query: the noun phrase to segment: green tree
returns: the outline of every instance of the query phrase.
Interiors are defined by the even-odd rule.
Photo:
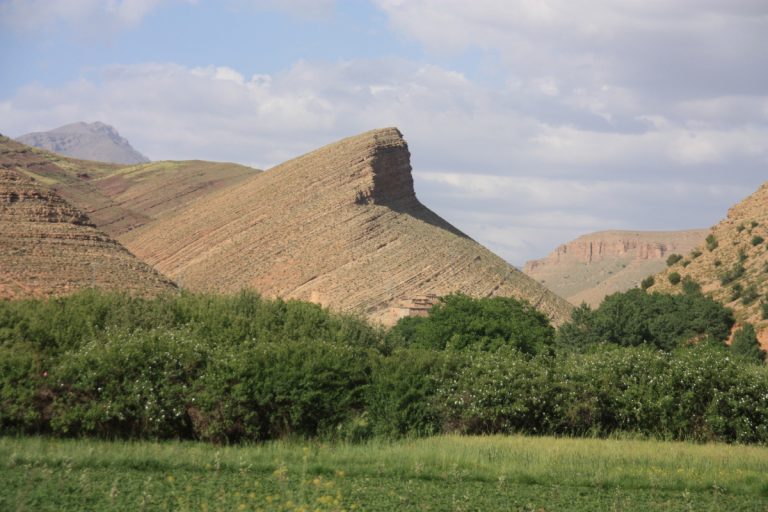
[[[731,350],[735,353],[747,359],[763,363],[766,357],[766,353],[761,347],[757,338],[756,332],[753,325],[749,323],[745,323],[741,329],[735,333],[731,346]]]
[[[572,320],[561,327],[558,333],[559,345],[581,348],[600,343],[608,343],[625,346],[649,345],[666,350],[671,350],[692,340],[708,338],[724,344],[734,322],[732,311],[695,289],[679,295],[656,293],[649,294],[638,288],[621,293],[616,293],[606,297],[600,307],[593,311],[586,307],[577,308],[573,313]]]
[[[528,303],[509,297],[498,297],[479,299],[474,299],[462,294],[453,294],[441,298],[440,303],[434,306],[426,317],[418,321],[403,319],[395,325],[390,336],[399,337],[408,345],[441,350],[448,349],[456,350],[471,349],[494,351],[503,346],[509,346],[528,354],[535,354],[546,350],[554,341],[554,330],[547,317]]]

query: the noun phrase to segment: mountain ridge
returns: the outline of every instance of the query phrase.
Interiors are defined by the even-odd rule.
[[[705,229],[678,231],[648,231],[608,230],[585,234],[559,246],[545,258],[526,262],[523,271],[568,300],[575,305],[585,302],[593,307],[597,307],[604,297],[612,293],[623,291],[638,285],[642,279],[663,269],[667,255],[678,252],[688,252],[701,242],[709,231]]]
[[[344,139],[288,161],[243,182],[200,199],[194,206],[126,233],[119,238],[132,251],[183,286],[193,290],[232,292],[248,286],[268,295],[315,301],[341,311],[359,313],[379,321],[387,321],[393,304],[400,298],[426,294],[445,295],[459,290],[474,296],[510,295],[526,299],[559,324],[569,318],[571,306],[439,217],[418,201],[414,192],[408,145],[397,128],[385,128]]]
[[[14,139],[18,142],[66,156],[82,159],[122,164],[128,164],[149,163],[149,159],[132,147],[128,140],[121,136],[115,128],[102,122],[97,121],[92,123],[80,122],[72,123],[47,131],[26,133]]]

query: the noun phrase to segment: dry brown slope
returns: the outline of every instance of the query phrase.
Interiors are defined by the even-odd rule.
[[[684,231],[606,231],[587,234],[558,247],[545,258],[527,262],[524,268],[525,273],[576,305],[585,302],[595,308],[608,294],[624,291],[636,286],[644,278],[665,269],[665,260],[671,253],[688,253],[703,241],[710,230],[688,230]]]
[[[372,131],[334,143],[276,167],[237,186],[195,202],[193,207],[128,233],[120,238],[133,252],[188,289],[232,292],[250,286],[267,295],[318,301],[337,310],[362,313],[381,320],[394,299],[428,293],[442,295],[460,290],[474,296],[514,296],[526,299],[559,323],[569,316],[572,306],[445,222],[417,200],[413,187],[408,147],[397,128]]]
[[[669,277],[672,272],[677,273],[683,278],[688,277],[701,284],[703,292],[710,294],[717,300],[734,309],[738,320],[756,323],[763,332],[761,338],[768,339],[768,325],[762,318],[762,304],[766,302],[768,291],[768,207],[768,183],[765,183],[754,193],[730,209],[726,218],[711,229],[711,234],[716,245],[711,251],[704,243],[692,253],[686,254],[684,259],[655,276],[655,285],[650,289],[654,291],[676,292],[681,290],[681,284],[671,285]],[[723,277],[739,268],[743,268],[740,276],[724,284]],[[753,300],[744,300],[749,289],[754,289],[756,295]],[[741,297],[735,297],[734,288],[737,284],[742,290]]]
[[[99,229],[114,237],[185,207],[199,198],[244,181],[260,171],[239,164],[198,161],[163,161],[127,166],[69,158],[25,145],[0,136],[0,168],[16,169],[55,191],[86,214]]]
[[[49,190],[15,170],[0,168],[0,298],[5,299],[58,296],[91,287],[112,290],[122,290],[141,295],[151,295],[174,290],[173,283],[136,258],[118,243],[94,227],[83,213]]]

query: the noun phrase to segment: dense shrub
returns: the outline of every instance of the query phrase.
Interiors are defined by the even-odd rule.
[[[37,433],[47,430],[49,402],[50,393],[46,391],[48,376],[49,366],[41,360],[28,344],[17,344],[10,346],[0,346],[0,432],[24,432]]]
[[[642,289],[646,290],[651,287],[655,284],[655,281],[654,276],[649,276],[642,280],[640,284]]]
[[[454,294],[443,297],[440,303],[434,306],[426,317],[401,321],[393,329],[393,335],[400,336],[406,345],[441,350],[447,349],[456,350],[474,349],[493,351],[503,347],[512,347],[527,354],[534,354],[546,351],[552,344],[555,332],[547,317],[528,303],[508,297],[497,297],[482,299],[474,299],[462,294]]]
[[[711,252],[715,250],[718,246],[718,242],[713,234],[710,234],[706,237],[705,242],[707,250]]]
[[[731,346],[731,352],[754,362],[763,362],[766,358],[766,352],[761,347],[757,338],[756,332],[753,325],[749,323],[745,323],[741,329],[734,334]]]
[[[97,435],[105,437],[145,437],[153,438],[190,437],[192,433],[187,407],[191,385],[204,369],[209,349],[207,345],[184,331],[163,330],[107,331],[103,338],[86,343],[78,349],[64,354],[49,376],[54,396],[51,426],[54,432],[66,435]]]
[[[219,348],[197,384],[193,399],[195,404],[190,411],[196,432],[200,438],[222,441],[260,440],[298,436],[330,435],[364,411],[364,391],[370,377],[370,359],[364,350],[347,345],[318,341],[313,342],[296,341],[281,343],[261,343],[248,345],[236,350],[226,347]]]
[[[695,294],[701,292],[701,285],[689,276],[682,279],[682,287],[683,293],[688,294]]]
[[[681,275],[677,272],[673,272],[668,275],[668,279],[669,281],[672,285],[676,285],[680,283],[681,279]]]
[[[738,283],[736,283],[731,287],[731,291],[730,300],[733,301],[738,300],[741,296],[743,289],[742,285]]]
[[[368,392],[368,412],[373,434],[390,438],[405,435],[420,435],[439,434],[444,430],[443,419],[444,415],[436,395],[442,384],[455,378],[455,373],[469,362],[467,357],[457,352],[413,348],[398,350],[389,357],[378,358],[373,368],[372,380]]]
[[[312,340],[317,338],[368,347],[381,347],[384,334],[360,318],[331,314],[317,305],[305,302],[263,299],[256,292],[246,291],[230,296],[183,293],[150,299],[120,294],[87,290],[66,297],[46,300],[0,301],[0,345],[31,341],[39,350],[49,353],[77,348],[109,328],[132,330],[149,330],[157,328],[184,329],[190,334],[206,339],[210,344],[256,341]]]
[[[683,256],[679,254],[672,254],[667,258],[666,262],[667,266],[672,266],[678,262],[683,259]]]
[[[424,320],[399,327],[399,339],[411,347],[382,344],[378,331],[329,314],[309,304],[263,300],[253,295],[222,299],[203,296],[185,296],[154,301],[121,297],[90,297],[40,302],[39,314],[59,314],[61,325],[36,317],[34,304],[0,304],[5,323],[0,351],[0,433],[48,433],[61,436],[91,435],[112,438],[189,438],[222,442],[253,441],[297,436],[348,440],[455,432],[472,433],[608,434],[624,430],[665,438],[768,443],[768,368],[735,354],[755,352],[754,331],[738,333],[730,350],[722,344],[733,322],[732,314],[694,289],[677,296],[652,294],[637,289],[608,297],[595,312],[585,305],[575,309],[572,321],[558,331],[559,346],[544,342],[538,356],[524,350],[534,342],[488,344],[485,339],[496,339],[478,325],[458,332],[463,336],[483,334],[456,350],[435,349],[416,337]],[[516,318],[528,305],[512,304],[514,325],[500,321],[496,303],[486,309],[489,326],[536,328],[551,337],[547,324]],[[98,316],[86,306],[78,314],[77,300],[97,303]],[[15,314],[23,328],[8,321]],[[68,321],[60,309],[74,314]]]
[[[447,431],[465,434],[482,434],[524,432],[534,433],[550,431],[553,418],[550,401],[552,394],[550,389],[554,383],[550,375],[550,358],[540,358],[530,360],[515,350],[503,349],[493,353],[475,353],[471,355],[471,363],[462,369],[454,379],[444,380],[441,392],[441,397],[446,414],[445,421]]]
[[[764,238],[760,236],[756,235],[751,239],[751,243],[754,247],[755,246],[759,245],[764,242]]]
[[[745,365],[727,357],[728,351],[723,347],[702,345],[665,353],[646,347],[624,348],[599,345],[589,352],[565,354],[557,358],[537,358],[530,360],[508,351],[473,355],[472,364],[462,369],[454,380],[446,381],[441,392],[446,414],[444,421],[449,431],[471,434],[507,433],[513,432],[581,435],[606,435],[618,431],[639,433],[661,438],[699,440],[738,440],[748,442],[768,442],[768,372],[748,370]]]
[[[648,344],[668,351],[692,341],[708,338],[722,343],[728,336],[734,321],[732,312],[713,300],[703,295],[698,290],[678,295],[655,293],[649,294],[638,288],[621,293],[616,293],[606,297],[598,309],[592,311],[588,308],[577,308],[572,315],[572,320],[561,327],[558,333],[559,345],[583,347],[605,342],[626,346],[632,346]]]
[[[742,303],[745,305],[750,305],[758,299],[759,295],[755,284],[751,284],[742,292],[741,297]]]
[[[745,271],[744,265],[740,262],[735,264],[732,268],[721,275],[721,285],[725,286],[738,279],[744,275]]]

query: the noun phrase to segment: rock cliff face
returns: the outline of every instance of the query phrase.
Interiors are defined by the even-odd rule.
[[[123,164],[133,164],[149,162],[149,159],[134,149],[126,139],[120,136],[115,128],[100,122],[89,123],[79,122],[60,127],[46,132],[35,132],[19,136],[16,140],[21,143],[54,152],[63,155],[83,159]]]
[[[205,196],[182,210],[120,236],[120,240],[140,257],[184,287],[194,290],[236,291],[249,286],[267,295],[316,301],[340,311],[360,313],[387,323],[389,306],[402,298],[433,294],[442,295],[459,291],[475,296],[509,295],[526,299],[559,323],[568,318],[572,306],[457,230],[419,202],[414,192],[408,147],[398,130],[390,127],[346,139],[280,165],[218,193]]]
[[[709,230],[690,230],[671,232],[610,231],[588,234],[560,246],[544,259],[529,261],[524,268],[524,272],[575,304],[586,302],[595,308],[606,295],[634,287],[644,278],[665,268],[665,260],[671,253],[687,253],[704,240]]]
[[[115,241],[96,229],[85,214],[68,203],[53,191],[47,190],[14,169],[0,168],[0,299],[43,297],[67,294],[88,287],[116,290],[126,290],[137,294],[148,295],[173,290],[174,286],[170,281],[136,258]]]

